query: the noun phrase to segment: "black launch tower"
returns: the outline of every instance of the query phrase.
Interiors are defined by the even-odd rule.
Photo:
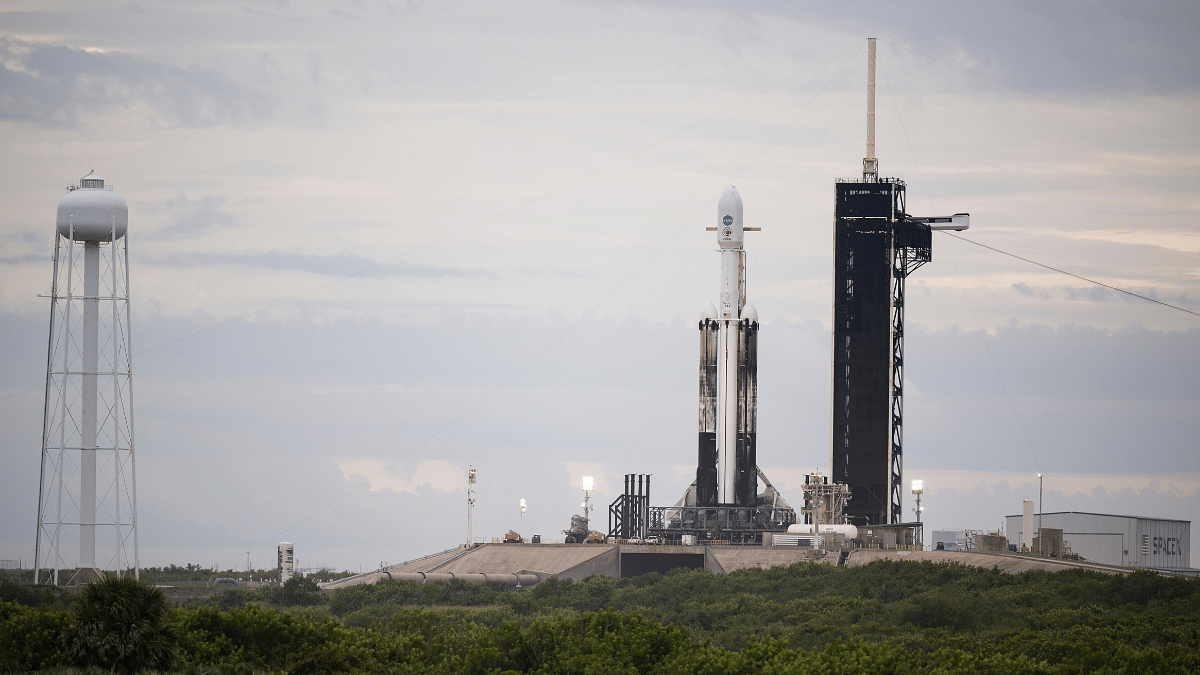
[[[932,230],[967,230],[969,214],[940,217],[914,217],[907,215],[905,183],[900,179],[879,177],[875,150],[875,39],[868,41],[867,148],[862,179],[837,180],[834,231],[834,297],[832,341],[832,425],[831,470],[833,482],[848,484],[851,494],[844,513],[855,525],[880,525],[902,523],[904,338],[905,278],[931,259]]]
[[[856,525],[900,523],[903,444],[904,289],[906,276],[931,259],[931,230],[928,224],[909,221],[905,212],[905,184],[898,179],[837,181],[834,244],[833,410],[831,467],[834,481],[849,484],[852,493],[845,512]]]

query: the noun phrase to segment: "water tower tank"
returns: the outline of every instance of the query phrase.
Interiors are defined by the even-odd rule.
[[[114,232],[117,239],[125,236],[128,224],[128,208],[125,199],[104,185],[104,180],[93,172],[81,179],[79,187],[72,186],[58,203],[56,222],[59,236],[79,242],[107,242],[113,239]]]

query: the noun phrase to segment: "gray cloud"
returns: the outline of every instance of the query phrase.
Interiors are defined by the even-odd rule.
[[[274,177],[290,175],[297,171],[294,167],[269,160],[261,159],[248,159],[232,164],[210,169],[201,169],[196,172],[203,174],[222,176],[238,175],[264,177]]]
[[[234,215],[225,212],[221,209],[228,200],[225,196],[207,195],[194,200],[182,194],[165,200],[138,203],[139,209],[150,215],[164,214],[167,222],[166,226],[148,234],[146,238],[160,240],[181,240],[201,237],[215,231],[237,225],[239,221]]]
[[[4,234],[0,241],[3,241],[5,248],[17,247],[32,248],[43,248],[48,242],[53,243],[47,232],[41,232],[31,229],[19,229]]]
[[[1069,300],[1076,301],[1101,302],[1107,302],[1116,300],[1116,293],[1106,288],[1098,286],[1094,286],[1086,290],[1080,290],[1069,287],[1065,288],[1066,295]]]
[[[310,82],[315,86],[320,85],[321,81],[322,65],[322,59],[320,55],[314,52],[310,52],[305,55],[306,66]]]
[[[944,394],[981,393],[970,388],[993,380],[988,349],[1006,379],[1009,394],[1050,398],[1083,398],[1156,401],[1170,400],[1189,401],[1200,400],[1200,389],[1194,377],[1200,370],[1200,357],[1194,348],[1200,338],[1200,327],[1184,331],[1161,331],[1133,325],[1114,331],[1083,325],[1058,326],[1023,325],[1013,320],[987,339],[987,351],[974,331],[949,330],[928,332],[913,329],[907,342],[906,374],[925,392]],[[979,381],[980,363],[984,379]]]
[[[14,265],[30,263],[44,263],[50,258],[46,255],[42,254],[34,254],[30,253],[17,255],[0,257],[0,263],[8,265]]]
[[[0,249],[5,255],[0,258],[0,264],[13,265],[32,263],[45,263],[53,258],[52,250],[53,242],[52,236],[47,232],[39,232],[32,229],[20,229],[4,234],[0,239]]]
[[[185,127],[253,127],[272,115],[275,103],[268,95],[245,88],[217,72],[196,68],[186,69],[161,62],[122,53],[89,51],[62,46],[42,44],[5,37],[0,40],[0,118],[52,126],[75,126],[82,115],[118,108],[127,108],[140,103],[148,105],[163,125]]]
[[[963,58],[976,60],[971,70],[1040,91],[1101,91],[1110,96],[1116,90],[1131,92],[1162,93],[1193,92],[1200,88],[1200,70],[1194,67],[1200,55],[1197,33],[1200,16],[1193,0],[1165,0],[1149,4],[1132,0],[1105,0],[1083,3],[1049,3],[1027,0],[999,3],[969,3],[937,1],[910,3],[870,2],[851,5],[842,2],[798,3],[775,0],[753,3],[712,0],[707,5],[723,10],[737,21],[745,21],[747,16],[776,14],[821,25],[843,33],[875,36],[951,63],[969,65]],[[884,61],[907,54],[883,43],[880,53]],[[698,3],[674,3],[681,9],[692,13]],[[742,40],[757,39],[753,33],[747,33]]]
[[[190,268],[234,265],[282,271],[297,271],[328,276],[341,277],[353,275],[366,278],[417,277],[435,278],[452,277],[495,278],[495,274],[485,270],[416,264],[400,261],[381,264],[366,257],[348,253],[321,255],[292,253],[273,250],[260,253],[187,253],[175,254],[144,260],[148,264]]]
[[[1178,306],[1194,308],[1200,307],[1200,301],[1190,297],[1185,291],[1178,294],[1161,294],[1155,289],[1151,288],[1149,289],[1138,289],[1139,294],[1152,299],[1170,303]],[[1135,302],[1143,302],[1141,301],[1123,296]]]
[[[1094,302],[1111,302],[1122,301],[1132,303],[1145,303],[1146,301],[1126,294],[1117,292],[1100,286],[1095,286],[1085,290],[1065,286],[1064,290],[1067,300],[1071,301]],[[1186,292],[1175,295],[1161,294],[1154,288],[1146,289],[1139,288],[1133,290],[1140,295],[1156,300],[1183,307],[1195,307],[1200,305],[1197,301],[1189,298]],[[1029,287],[1022,284],[1015,284],[1013,287],[1023,294],[1027,294],[1018,286]],[[1041,297],[1048,299],[1049,295],[1042,292]]]
[[[1019,282],[1011,285],[1011,287],[1022,295],[1027,297],[1047,300],[1051,299],[1050,293],[1045,289],[1041,287],[1033,287],[1023,282]]]

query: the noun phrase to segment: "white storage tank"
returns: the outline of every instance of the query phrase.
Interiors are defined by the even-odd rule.
[[[282,585],[292,578],[294,574],[294,544],[290,542],[280,542],[278,546],[278,567],[279,583]]]

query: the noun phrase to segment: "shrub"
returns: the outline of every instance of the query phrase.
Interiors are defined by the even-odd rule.
[[[170,606],[162,591],[139,582],[128,576],[112,576],[88,585],[75,603],[76,622],[63,630],[63,641],[68,657],[80,667],[98,667],[124,674],[131,674],[146,669],[165,670],[174,666],[176,634],[174,628],[166,624]]]

